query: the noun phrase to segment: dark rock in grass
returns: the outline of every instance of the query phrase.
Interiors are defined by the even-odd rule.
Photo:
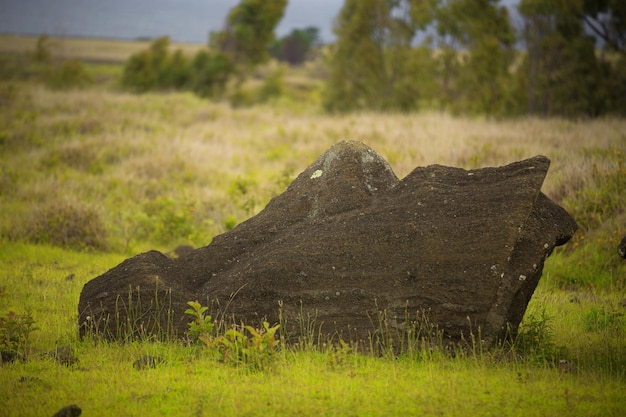
[[[82,411],[80,407],[76,405],[72,404],[64,407],[59,410],[58,412],[53,415],[53,417],[77,417],[81,415]]]
[[[626,236],[624,236],[618,246],[617,253],[618,251],[619,256],[626,259]]]
[[[182,259],[171,259],[157,251],[150,251],[126,260],[115,268],[84,285],[79,302],[79,319],[81,336],[89,332],[99,337],[121,340],[152,335],[160,335],[167,338],[175,328],[182,335],[187,329],[187,317],[182,313],[188,308],[187,301],[198,299],[199,277],[194,278],[179,269]]]
[[[289,338],[297,338],[302,329],[355,341],[389,336],[398,337],[417,321],[424,320],[443,333],[446,341],[459,342],[475,334],[488,345],[510,332],[515,333],[540,278],[544,262],[555,246],[566,244],[578,226],[567,212],[540,192],[550,161],[542,155],[501,167],[469,170],[436,165],[418,168],[400,181],[384,159],[360,142],[341,142],[324,153],[260,213],[208,244],[176,260],[153,251],[131,258],[85,285],[79,301],[79,319],[82,336],[93,331],[115,339],[170,328],[182,336],[187,329],[186,302],[192,300],[211,303],[211,316],[254,324],[263,319],[277,323],[280,309]]]
[[[5,363],[14,363],[17,357],[17,352],[0,351],[0,363],[4,364]]]

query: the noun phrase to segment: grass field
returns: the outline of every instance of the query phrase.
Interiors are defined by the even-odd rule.
[[[132,55],[148,48],[152,40],[145,39],[132,41],[119,39],[102,39],[67,37],[56,37],[51,39],[49,46],[54,56],[60,59],[76,59],[80,61],[121,64]],[[0,34],[0,52],[5,53],[20,54],[30,51],[34,51],[37,43],[37,36]],[[176,49],[181,49],[188,57],[193,55],[204,45],[191,43],[176,43]]]
[[[626,119],[581,120],[537,119],[491,120],[457,117],[439,113],[326,115],[310,101],[303,104],[284,99],[260,106],[233,109],[226,103],[205,101],[187,93],[127,94],[109,80],[81,90],[51,90],[32,79],[18,78],[0,82],[0,319],[12,312],[31,316],[37,328],[20,348],[29,360],[4,364],[0,370],[0,414],[10,416],[45,416],[68,404],[77,403],[86,415],[270,416],[274,415],[375,416],[411,415],[482,416],[621,416],[626,408],[626,263],[616,255],[617,242],[626,232]],[[215,351],[197,344],[145,341],[120,344],[77,338],[77,300],[84,284],[130,256],[152,248],[167,252],[184,243],[199,247],[254,214],[332,144],[345,139],[361,140],[387,159],[400,179],[417,166],[442,164],[468,168],[501,165],[540,153],[553,160],[543,191],[569,211],[581,226],[574,239],[547,259],[543,277],[522,324],[522,336],[515,347],[503,346],[486,353],[478,348],[451,356],[435,348],[379,357],[358,354],[350,346],[280,347],[263,368],[216,359]],[[62,345],[72,347],[79,362],[64,367],[47,353]],[[157,368],[137,370],[132,364],[145,354],[165,359]],[[116,61],[129,52],[112,53],[79,59]],[[285,76],[311,83],[308,69],[299,69]],[[82,46],[86,51],[107,50],[94,39]],[[97,74],[102,68],[88,63],[87,69]],[[4,36],[0,51],[7,50]],[[7,335],[6,320],[0,328]]]

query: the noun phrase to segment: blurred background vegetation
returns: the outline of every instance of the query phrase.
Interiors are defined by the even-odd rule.
[[[226,99],[235,106],[252,105],[276,99],[285,93],[285,74],[288,68],[309,68],[319,81],[318,87],[301,83],[306,94],[292,97],[296,101],[309,100],[331,113],[360,110],[409,111],[434,109],[459,114],[505,117],[529,115],[575,118],[626,114],[626,4],[619,0],[522,0],[517,4],[518,18],[513,25],[508,9],[497,0],[346,0],[334,24],[335,42],[321,45],[316,27],[295,29],[286,36],[276,39],[273,33],[285,10],[287,0],[267,2],[244,0],[231,10],[221,31],[212,33],[206,46],[173,49],[168,37],[157,38],[146,48],[135,52],[125,59],[123,72],[118,79],[121,88],[136,92],[183,90],[214,100]],[[79,87],[95,82],[77,60],[67,60],[46,71],[46,82],[54,88]],[[44,35],[39,40],[32,58],[42,72],[52,60],[49,39]],[[15,77],[19,65],[6,61],[1,75]],[[30,75],[38,70],[31,66]]]
[[[279,39],[273,33],[284,12],[287,1],[243,0],[229,12],[223,30],[212,34],[207,44],[174,44],[166,37],[142,41],[0,36],[0,160],[0,229],[3,239],[56,245],[81,250],[103,250],[131,254],[154,247],[165,250],[179,244],[203,245],[257,212],[288,185],[296,173],[337,140],[361,139],[383,155],[401,177],[420,164],[440,163],[468,168],[503,164],[542,153],[554,160],[544,191],[574,216],[581,228],[574,243],[556,253],[550,273],[559,285],[625,286],[624,268],[614,253],[615,244],[625,232],[626,140],[623,117],[626,113],[626,2],[615,0],[520,0],[518,7],[523,27],[513,27],[508,9],[495,0],[346,0],[334,24],[335,43],[322,45],[315,27],[296,29]]]
[[[230,78],[236,78],[234,97],[241,96],[241,83],[256,65],[266,62],[270,56],[289,65],[301,65],[308,59],[323,59],[327,73],[322,100],[323,108],[330,112],[362,110],[405,111],[434,108],[458,114],[485,114],[489,116],[515,116],[527,114],[544,116],[593,117],[605,114],[626,115],[626,6],[620,1],[584,1],[522,0],[518,6],[524,28],[518,33],[513,27],[507,9],[496,0],[346,0],[335,24],[336,43],[324,46],[317,44],[317,28],[298,29],[278,40],[272,40],[271,33],[281,16],[286,2],[243,2],[230,13],[225,30],[213,35],[207,49],[198,52],[188,63],[180,51],[169,53],[167,39],[156,40],[150,49],[131,57],[125,68],[123,84],[139,91],[154,89],[190,89],[203,96],[221,97]],[[264,101],[279,92],[280,72],[274,72],[259,100]]]

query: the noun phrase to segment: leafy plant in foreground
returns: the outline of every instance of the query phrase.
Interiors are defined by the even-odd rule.
[[[235,365],[247,365],[253,369],[266,369],[271,363],[273,358],[278,351],[281,342],[276,338],[276,333],[281,325],[270,327],[269,323],[264,320],[262,329],[255,329],[254,327],[247,325],[236,326],[226,331],[224,335],[216,339],[216,345],[220,353],[223,362]]]
[[[208,345],[212,344],[212,339],[214,332],[214,325],[212,322],[212,317],[206,314],[208,307],[202,305],[196,301],[189,301],[187,304],[191,307],[185,311],[185,314],[192,316],[194,319],[192,322],[188,323],[189,329],[187,333],[192,343],[197,343],[201,342],[208,346]]]
[[[270,327],[269,323],[264,321],[261,330],[248,325],[235,326],[225,331],[223,335],[217,337],[214,331],[215,327],[210,315],[205,314],[209,308],[196,301],[188,301],[189,308],[184,313],[193,317],[193,321],[188,323],[189,329],[187,333],[192,343],[202,343],[205,347],[217,352],[222,362],[237,366],[246,365],[253,369],[264,369],[270,364],[280,345],[280,341],[275,336],[281,325]]]
[[[0,348],[1,362],[11,362],[18,358],[25,358],[28,347],[28,340],[31,332],[37,329],[35,322],[30,313],[18,314],[12,311],[5,316],[0,316]]]

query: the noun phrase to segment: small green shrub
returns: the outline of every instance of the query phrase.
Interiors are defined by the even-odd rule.
[[[225,54],[217,52],[212,54],[205,50],[201,50],[194,57],[190,65],[190,83],[192,91],[201,97],[220,97],[224,92],[228,82],[233,75],[235,68],[229,57]]]
[[[334,370],[338,370],[347,366],[353,363],[355,355],[359,354],[350,344],[346,342],[342,339],[339,339],[339,344],[330,344],[327,359],[329,367]]]
[[[130,90],[141,93],[153,90],[166,90],[170,89],[181,90],[189,89],[202,97],[219,97],[223,92],[234,70],[233,66],[228,56],[222,53],[210,53],[205,50],[199,51],[190,62],[181,50],[177,50],[173,53],[169,52],[170,40],[166,36],[155,40],[147,50],[141,51],[131,56],[125,63],[121,84]]]
[[[244,365],[254,369],[261,370],[266,368],[270,365],[280,346],[280,342],[276,334],[281,325],[271,327],[267,321],[262,322],[263,327],[259,329],[246,325],[234,326],[218,336],[215,331],[215,326],[210,315],[205,314],[209,308],[196,301],[186,303],[191,307],[184,312],[194,319],[188,324],[189,328],[187,334],[192,344],[202,343],[202,345],[218,355],[220,361],[236,366]]]
[[[248,90],[241,87],[237,87],[230,95],[228,98],[230,105],[234,108],[241,108],[250,107],[255,104],[255,98],[252,92]]]
[[[193,234],[195,222],[193,212],[193,205],[178,201],[169,197],[158,197],[143,204],[143,212],[139,219],[137,235],[140,239],[151,240],[162,244],[166,244],[176,240],[186,239]]]
[[[50,71],[46,80],[47,85],[52,88],[62,90],[76,88],[84,88],[92,85],[94,81],[92,77],[81,62],[76,60],[70,60],[65,62],[58,67]]]
[[[12,311],[5,316],[0,316],[0,352],[1,358],[0,362],[10,362],[16,359],[25,359],[27,355],[29,338],[30,334],[34,331],[39,329],[35,325],[35,321],[30,313],[18,314]]]
[[[175,89],[184,89],[189,85],[191,77],[190,68],[190,64],[188,60],[180,49],[178,49],[169,57],[161,72],[160,83],[163,87],[167,87]]]
[[[29,216],[26,216],[21,226],[11,230],[7,233],[12,240],[23,240],[39,244],[46,244],[79,250],[104,250],[108,249],[107,238],[107,232],[103,221],[99,213],[93,206],[80,202],[54,199],[40,206],[33,208]]]
[[[171,76],[168,72],[170,69],[169,54],[169,50],[170,41],[168,37],[162,37],[153,41],[148,49],[137,53],[131,56],[125,64],[122,79],[122,85],[136,92],[140,93],[156,89],[162,89],[170,87],[167,83],[179,78],[179,75]]]
[[[232,215],[229,215],[224,221],[224,227],[226,231],[229,231],[236,227],[239,222],[236,216]]]
[[[214,336],[214,325],[212,321],[212,317],[206,313],[208,307],[202,305],[196,301],[189,301],[187,304],[191,307],[185,311],[185,314],[190,315],[194,320],[188,323],[189,329],[187,333],[191,343],[196,344],[202,343],[205,345],[211,345],[211,340]]]
[[[32,56],[33,61],[46,64],[46,63],[50,62],[51,58],[51,54],[49,44],[49,38],[47,34],[42,34],[37,38],[36,48]]]
[[[520,327],[520,330],[514,340],[514,350],[527,360],[541,362],[553,363],[557,358],[560,352],[555,343],[553,329],[551,323],[552,319],[544,309],[538,313],[532,313],[525,317]]]
[[[264,82],[258,92],[258,102],[263,103],[278,97],[282,95],[284,90],[284,82],[283,82],[285,70],[281,66],[279,68],[273,71],[265,78]]]
[[[222,361],[236,366],[243,365],[259,370],[265,369],[270,366],[280,346],[280,340],[276,338],[276,334],[281,325],[270,327],[269,323],[264,320],[262,329],[257,329],[248,325],[235,326],[224,333],[224,335],[217,338],[214,343],[220,353]]]
[[[232,201],[236,204],[237,207],[243,210],[248,214],[252,214],[258,201],[256,196],[258,193],[258,182],[252,177],[238,177],[228,185],[227,192]]]
[[[154,67],[152,55],[150,51],[143,51],[133,55],[126,61],[123,72],[121,83],[124,87],[139,93],[146,92],[156,87],[156,83],[157,75]]]

